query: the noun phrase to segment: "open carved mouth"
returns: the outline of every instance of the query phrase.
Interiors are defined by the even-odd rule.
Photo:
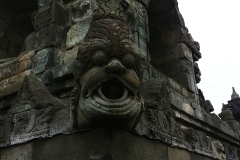
[[[123,84],[119,81],[115,79],[112,79],[108,81],[103,83],[101,89],[99,90],[103,95],[104,96],[109,99],[121,99],[119,98],[123,97],[124,93],[126,90]]]
[[[94,96],[94,99],[98,101],[101,99],[101,103],[103,101],[110,103],[114,103],[121,102],[128,100],[127,101],[131,99],[131,97],[133,97],[136,95],[130,89],[125,86],[123,82],[122,82],[116,78],[110,78],[112,79],[104,80],[103,81],[98,83],[96,86],[89,90],[86,96],[86,98],[89,98],[90,96]]]

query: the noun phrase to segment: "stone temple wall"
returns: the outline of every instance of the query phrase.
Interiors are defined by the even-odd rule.
[[[197,63],[201,56],[199,43],[193,40],[178,9],[178,2],[174,0],[42,0],[35,1],[24,0],[0,0],[0,160],[14,159],[25,160],[55,159],[108,160],[209,160],[213,159],[226,160],[238,160],[240,144],[239,137],[240,128],[237,120],[224,118],[211,113],[214,109],[210,101],[206,100],[201,90],[195,85],[201,81],[200,72]]]

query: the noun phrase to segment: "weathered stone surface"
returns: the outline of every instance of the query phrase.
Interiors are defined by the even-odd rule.
[[[32,155],[34,150],[33,145],[33,143],[25,143],[27,144],[22,144],[15,146],[13,146],[3,149],[1,155],[1,160],[11,160],[9,159],[14,160],[14,159],[21,160],[33,160],[33,159]]]
[[[77,56],[78,50],[78,46],[77,46],[73,47],[73,48],[66,51],[62,51],[58,53],[57,58],[58,61],[57,61],[59,65],[65,65],[63,64],[68,65],[70,64],[68,63],[71,63],[75,61]]]
[[[71,104],[64,104],[59,100],[52,96],[45,86],[42,83],[32,76],[27,76],[24,80],[13,105],[8,112],[7,117],[8,121],[4,126],[10,128],[6,134],[9,136],[11,145],[26,142],[32,139],[37,138],[49,137],[61,133],[66,133],[70,132],[71,127],[70,112],[70,107],[66,107]]]
[[[169,87],[177,92],[187,98],[189,97],[188,94],[187,90],[183,87],[174,81],[173,79],[169,78],[168,77],[168,81]]]
[[[88,21],[79,23],[76,24],[71,27],[67,34],[67,38],[66,42],[67,48],[69,48],[73,47],[73,46],[78,44],[82,41],[86,34],[90,26],[90,22],[91,22],[89,19]]]
[[[187,110],[191,111],[188,113],[193,116],[195,115],[195,111],[193,111],[193,107],[189,104],[191,104],[191,100],[188,99],[184,97],[180,94],[174,91],[171,91],[170,94],[170,103],[174,106],[181,110]],[[185,109],[184,107],[185,105]],[[187,109],[188,108],[190,109]]]
[[[240,127],[239,123],[235,120],[227,120],[226,122],[231,128],[232,126],[232,128],[235,132],[239,132],[240,131]]]
[[[25,71],[32,68],[32,64],[33,58],[35,54],[34,51],[31,51],[27,53],[23,53],[16,58],[12,59],[7,59],[9,60],[4,63],[0,64],[0,81],[1,81],[8,78],[12,77]]]
[[[190,152],[190,160],[214,160],[214,158],[207,157],[202,155],[198,154],[192,152],[191,154]]]
[[[151,14],[151,12],[156,13],[158,13],[160,11],[166,10],[174,6],[176,4],[172,3],[176,0],[172,1],[165,1],[151,0],[149,4],[149,5],[148,9]]]
[[[36,53],[36,56],[34,57],[33,64],[32,73],[37,74],[39,74],[45,71],[50,68],[55,66],[59,63],[58,58],[57,56],[60,51],[60,50],[54,47],[50,48],[44,49]]]
[[[232,160],[233,158],[233,160],[237,159],[236,147],[235,149],[235,147],[223,142],[222,141],[222,145],[224,146],[224,149],[226,157],[227,160]]]
[[[47,140],[38,140],[34,142],[34,150],[33,159],[39,159],[37,160],[45,159],[46,156],[50,159],[56,159],[63,160],[71,158],[72,159],[79,159],[79,157],[84,160],[97,159],[132,160],[168,160],[168,154],[167,145],[161,142],[156,141],[140,136],[131,133],[127,131],[116,129],[96,129],[98,130],[93,130],[78,132],[74,134],[68,135],[60,135]],[[52,148],[54,148],[56,152],[51,152]]]
[[[197,63],[194,63],[194,71],[195,75],[196,83],[199,83],[201,80],[201,72],[199,68]]]
[[[145,110],[143,111],[138,124],[136,125],[135,132],[141,135],[145,135],[150,138],[158,139],[169,144],[172,144],[172,138],[175,133],[175,121],[174,119],[175,117],[170,105],[169,104],[169,92],[165,85],[166,84],[162,82],[157,79],[152,79],[150,80],[142,83],[141,89],[140,90],[142,93],[144,100],[144,104]]]
[[[175,148],[168,146],[168,160],[190,160],[190,152],[188,152],[188,151],[176,148]]]
[[[193,62],[192,53],[190,49],[183,43],[178,43],[176,44],[175,44],[169,48],[160,52],[155,56],[154,55],[153,62],[154,63],[158,63],[158,65],[160,65],[171,61],[177,59],[185,58],[192,62]]]
[[[18,91],[20,88],[24,77],[30,74],[31,70],[28,70],[22,73],[12,77],[4,80],[0,82],[0,97],[2,97],[13,93]]]
[[[215,158],[221,160],[226,160],[226,155],[224,153],[224,148],[220,141],[214,141],[210,144],[212,145],[213,153],[213,158]]]
[[[161,68],[161,71],[171,78],[173,79],[184,87],[193,92],[197,93],[197,91],[193,67],[192,63],[189,60],[185,59],[176,59],[178,60],[174,60],[161,65],[158,67],[156,68]]]
[[[80,43],[86,35],[93,17],[93,12],[97,7],[96,1],[79,1],[79,3],[75,4],[71,9],[72,14],[71,15],[71,20],[77,24],[72,25],[67,34],[67,39],[66,44],[67,48],[70,48]]]
[[[197,47],[188,31],[183,28],[179,26],[178,26],[174,28],[162,33],[163,34],[157,35],[152,39],[151,38],[150,42],[153,47],[152,48],[153,52],[151,52],[155,55],[157,55],[159,51],[159,49],[162,50],[164,50],[168,48],[171,48],[172,45],[179,43],[185,43],[191,50],[193,54],[192,55],[194,61],[197,61],[201,56],[200,52],[199,52]]]
[[[138,46],[140,50],[141,54],[141,55],[143,58],[144,59],[150,61],[150,57],[148,49],[147,44],[149,41],[149,34],[148,21],[148,17],[146,8],[140,3],[137,1],[126,1],[128,6],[127,15],[132,18],[130,18],[127,20],[131,22],[130,23],[131,30],[134,37],[134,41]]]
[[[69,13],[64,6],[61,1],[51,1],[43,1],[45,2],[50,2],[43,5],[39,5],[42,6],[38,11],[36,18],[36,22],[35,27],[37,31],[36,32],[36,50],[40,50],[45,48],[48,47],[54,46],[60,48],[61,48],[65,45],[66,39],[66,31],[67,33],[66,27],[68,27],[70,22],[69,21],[70,18]],[[44,4],[40,2],[39,2],[39,4]]]
[[[72,74],[74,70],[74,63],[67,63],[69,64],[59,66],[54,68],[53,69],[52,75],[54,79],[62,79],[66,76],[68,76],[72,75]]]
[[[170,77],[176,81],[189,90],[190,90],[197,93],[196,89],[195,74],[194,75],[193,61],[192,52],[188,46],[181,40],[172,39],[167,36],[167,40],[163,39],[163,43],[159,42],[159,38],[152,42],[152,43],[154,47],[151,56],[153,66],[160,70],[161,71],[169,77]],[[177,38],[176,36],[172,35],[173,38]],[[185,39],[184,35],[183,36]],[[163,44],[166,43],[165,45]]]

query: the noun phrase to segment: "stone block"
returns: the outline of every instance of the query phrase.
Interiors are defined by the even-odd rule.
[[[168,160],[190,160],[190,152],[182,149],[172,147],[168,146]],[[195,160],[197,160],[196,158]]]
[[[190,160],[215,160],[213,158],[202,155],[195,153],[190,153]]]
[[[53,73],[52,71],[53,78],[58,80],[63,78],[63,77],[67,76],[71,78],[73,78],[73,68],[74,70],[73,65],[72,63],[68,63],[68,64],[53,68]]]
[[[193,60],[196,61],[200,58],[201,58],[201,54],[198,50],[197,46],[188,32],[188,31],[179,26],[176,27],[156,36],[150,40],[150,47],[152,51],[151,53],[155,55],[159,54],[159,52],[171,47],[172,46],[175,44],[180,43],[184,43],[191,49],[192,53]]]
[[[182,101],[183,99],[181,95],[173,91],[171,91],[170,94],[170,103],[174,106],[181,110],[182,110]]]
[[[154,27],[155,31],[155,35],[150,35],[153,36],[153,37],[163,32],[171,29],[179,25],[184,27],[185,26],[184,23],[181,23],[182,18],[180,14],[179,13],[178,9],[172,5],[167,6],[170,7],[162,11],[159,9],[164,7],[163,6],[166,6],[167,2],[166,1],[164,2],[160,2],[161,3],[165,3],[165,5],[161,6],[161,7],[159,6],[158,11],[154,12],[150,11],[153,9],[153,6],[150,6],[149,13],[150,21],[152,21],[154,25],[155,26],[151,26],[150,25],[150,29],[154,29],[152,27]],[[155,0],[152,2],[150,2],[150,4],[155,2],[156,5],[160,5],[159,4],[159,0],[157,3]]]
[[[223,123],[220,123],[220,129],[226,134],[231,135],[229,136],[234,136],[234,131],[233,131],[231,127],[230,129],[230,127],[226,122],[222,121],[221,122]]]
[[[111,131],[100,129],[98,130],[93,130],[78,132],[74,134],[66,135],[60,135],[53,137],[49,139],[38,140],[34,141],[34,150],[33,159],[41,160],[45,160],[47,156],[48,158],[49,159],[56,159],[60,160],[73,159],[79,159],[79,158],[84,160],[97,159],[103,159],[104,156],[110,151]],[[54,148],[54,152],[52,152],[53,147]]]
[[[78,23],[72,26],[71,27],[68,31],[67,33],[67,37],[66,44],[67,48],[70,48],[80,43],[86,35],[87,32],[90,26],[91,22],[91,20],[87,20],[89,21],[83,21],[85,22]]]
[[[155,67],[161,71],[169,77],[173,79],[178,83],[184,87],[192,92],[198,93],[197,92],[195,77],[193,67],[193,63],[187,59],[185,58],[183,59],[176,59],[169,62],[167,62],[163,64],[154,66]]]
[[[136,135],[130,132],[119,129],[112,129],[95,129],[91,130],[83,131],[68,135],[60,135],[53,137],[50,139],[38,140],[34,141],[34,150],[33,159],[37,159],[39,160],[44,159],[48,156],[48,159],[57,159],[61,160],[70,159],[79,159],[79,157],[84,160],[98,159],[111,160],[109,159],[120,160],[168,160],[168,154],[167,145],[161,142],[141,136]],[[51,151],[54,147],[54,152]]]
[[[158,11],[163,11],[168,9],[172,7],[173,7],[174,3],[171,1],[163,1],[153,0],[151,1],[150,1],[148,9],[149,9],[149,12],[158,13],[160,12]]]
[[[36,34],[37,36],[35,49],[38,51],[45,48],[52,46],[60,48],[62,48],[64,44],[65,46],[66,36],[66,29],[65,29],[60,26],[56,24],[52,24],[45,26],[39,29]]]
[[[113,141],[111,151],[112,149],[112,159],[117,160],[160,160],[158,159],[164,160],[168,160],[167,156],[168,154],[167,146],[166,144],[156,140],[150,139],[140,136],[135,135],[129,132],[118,129],[114,129],[113,132]]]
[[[52,67],[58,64],[59,61],[57,56],[60,51],[60,50],[54,47],[50,48],[44,49],[36,53],[36,55],[33,61],[33,65],[32,72],[35,74],[43,73],[43,72]]]
[[[159,71],[150,64],[151,68],[152,68],[152,72],[150,76],[151,78],[155,78],[161,81],[162,82],[166,82],[167,84],[168,78],[168,77],[161,72]]]
[[[179,83],[189,90],[189,91],[197,93],[195,92],[197,92],[197,88],[195,80],[194,75],[189,73],[183,73],[185,74],[181,74],[171,77],[174,79]]]
[[[206,120],[204,118],[204,114],[203,114],[201,109],[195,109],[195,112],[196,118],[202,121]]]
[[[170,88],[171,88],[177,92],[182,95],[186,98],[188,98],[188,94],[187,90],[172,79],[170,78],[168,78],[168,83]]]
[[[46,85],[46,84],[50,84],[53,83],[53,79],[52,72],[51,70],[46,70],[42,75],[40,81],[41,79],[42,83]]]
[[[53,91],[57,91],[69,89],[73,88],[74,84],[74,79],[72,78],[73,79],[69,79],[59,82],[55,82],[53,86]]]
[[[61,65],[65,65],[63,64],[69,65],[67,64],[72,63],[76,60],[78,51],[78,46],[77,46],[73,47],[73,48],[66,51],[62,51],[57,54],[58,64]]]
[[[64,6],[60,3],[56,1],[49,1],[51,2],[43,1],[48,3],[47,4],[47,5],[41,8],[38,12],[36,18],[36,30],[37,28],[36,37],[37,37],[35,46],[36,50],[40,50],[47,47],[51,46],[55,46],[60,48],[64,46],[65,45],[66,37],[66,29],[70,24],[69,18],[69,13]],[[38,2],[41,3],[41,2],[42,1]]]
[[[7,95],[17,92],[20,88],[22,83],[22,81],[25,76],[30,74],[31,70],[26,70],[28,71],[22,72],[22,73],[12,77],[4,80],[2,81],[0,81],[0,98]]]
[[[158,53],[159,54],[154,55],[153,63],[158,63],[155,65],[160,65],[174,60],[179,59],[185,58],[189,60],[192,64],[193,62],[192,53],[190,49],[183,43],[178,43],[176,44],[175,44],[169,48]]]
[[[143,40],[148,41],[147,27],[148,27],[143,20],[139,19],[138,33],[140,38],[145,39]]]
[[[186,103],[182,103],[182,107],[183,111],[184,111],[188,114],[192,116],[195,116],[195,114],[194,110],[190,105]]]
[[[240,127],[238,122],[234,120],[227,120],[226,122],[231,128],[232,126],[232,128],[235,132],[239,132],[240,131]]]
[[[32,153],[33,155],[33,147],[32,143],[25,143],[27,144],[16,145],[18,146],[13,146],[6,148],[2,149],[1,158],[1,160],[33,160]]]
[[[21,73],[27,70],[32,68],[32,60],[35,54],[33,51],[30,52],[16,58],[10,60],[4,63],[0,64],[0,81],[11,77]]]

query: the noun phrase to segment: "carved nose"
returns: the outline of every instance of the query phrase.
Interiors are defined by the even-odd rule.
[[[116,60],[112,60],[106,67],[105,70],[107,73],[118,74],[122,74],[126,73],[126,68],[122,65],[120,61]]]

